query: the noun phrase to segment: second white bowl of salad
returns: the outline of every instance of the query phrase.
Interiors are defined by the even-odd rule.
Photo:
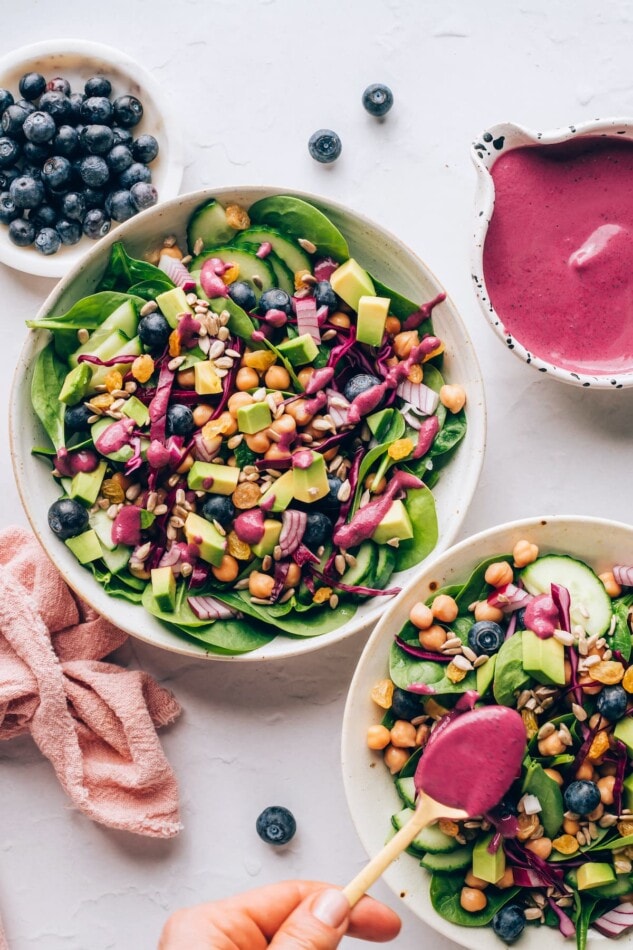
[[[472,343],[450,299],[423,263],[392,235],[343,206],[309,195],[252,187],[196,192],[145,212],[99,243],[53,292],[33,322],[17,368],[11,404],[11,438],[16,480],[35,533],[70,585],[107,618],[145,641],[180,653],[226,659],[281,657],[316,649],[368,626],[427,556],[451,544],[476,488],[484,450],[485,414],[482,380]]]

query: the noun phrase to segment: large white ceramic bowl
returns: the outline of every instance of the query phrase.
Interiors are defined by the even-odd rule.
[[[477,174],[475,205],[475,221],[471,254],[471,270],[475,291],[483,313],[497,336],[513,354],[542,373],[546,373],[560,381],[585,388],[604,389],[633,387],[633,365],[617,373],[596,374],[580,373],[556,365],[527,350],[519,340],[507,331],[500,316],[493,307],[486,286],[483,263],[484,246],[489,225],[494,212],[495,198],[494,184],[491,172],[496,161],[510,150],[522,147],[555,145],[589,137],[610,137],[621,140],[633,140],[633,120],[624,118],[598,119],[544,132],[531,130],[510,122],[501,123],[486,130],[472,143],[471,155]]]
[[[160,201],[169,200],[179,193],[184,167],[182,138],[177,117],[168,94],[153,77],[132,58],[120,50],[101,44],[78,39],[57,39],[37,43],[14,50],[0,60],[0,87],[9,89],[18,100],[18,83],[21,75],[32,71],[41,73],[47,80],[61,75],[69,81],[73,92],[82,92],[86,80],[95,75],[103,75],[112,82],[112,100],[121,95],[132,94],[141,100],[144,110],[142,121],[132,130],[135,137],[145,133],[153,134],[159,143],[159,154],[151,164],[152,180],[157,189]],[[56,254],[46,257],[33,247],[21,248],[10,242],[7,226],[0,225],[0,261],[18,270],[44,277],[58,278],[68,273],[94,243],[84,236],[75,246],[62,246]],[[120,227],[113,221],[113,231]]]
[[[520,520],[494,527],[462,541],[422,568],[384,613],[364,649],[349,690],[342,731],[342,769],[347,801],[356,829],[368,854],[373,855],[383,846],[390,827],[390,816],[402,807],[391,776],[383,764],[379,753],[371,752],[366,745],[366,728],[381,721],[381,711],[370,699],[371,686],[388,675],[389,650],[395,635],[403,626],[414,603],[428,598],[437,588],[465,581],[474,567],[484,559],[511,551],[518,539],[527,538],[538,545],[541,553],[566,553],[583,560],[599,572],[611,569],[615,563],[631,564],[633,556],[633,527],[621,523],[589,517],[558,516]],[[421,920],[457,943],[472,950],[500,950],[504,945],[489,927],[464,928],[448,922],[433,910],[429,897],[430,875],[419,866],[419,861],[404,853],[385,873],[384,877],[389,886]],[[557,930],[527,927],[520,940],[521,950],[536,950],[569,947]],[[589,948],[607,939],[590,930]],[[632,948],[633,936],[621,938],[617,946]]]
[[[324,198],[275,188],[221,188],[189,194],[144,212],[99,242],[53,291],[40,310],[38,318],[67,310],[73,303],[94,290],[105,267],[113,241],[122,240],[131,255],[140,258],[160,245],[165,234],[177,234],[184,247],[187,222],[195,209],[211,197],[247,207],[265,195],[291,193],[315,203],[327,213],[347,237],[352,254],[382,280],[418,302],[431,299],[443,289],[435,277],[416,255],[390,233],[358,214]],[[45,550],[74,590],[117,625],[146,642],[187,655],[207,656],[206,650],[171,633],[140,607],[109,597],[87,571],[80,566],[66,546],[53,535],[47,525],[47,510],[59,493],[46,465],[31,456],[31,448],[45,439],[29,398],[33,361],[50,336],[47,331],[32,331],[25,342],[16,371],[10,405],[10,435],[15,477],[27,515]],[[449,297],[432,312],[437,335],[447,343],[444,372],[447,379],[463,384],[467,392],[468,429],[466,437],[434,490],[439,518],[439,552],[453,541],[472,498],[479,476],[485,444],[485,417],[484,394],[479,366],[470,337]],[[371,625],[385,609],[385,598],[377,597],[362,605],[352,620],[324,636],[303,639],[280,636],[265,647],[230,661],[290,656],[326,646]],[[395,576],[396,583],[406,583],[419,570],[419,566]]]

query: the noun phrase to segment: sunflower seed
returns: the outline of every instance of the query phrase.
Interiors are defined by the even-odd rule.
[[[248,588],[249,582],[248,578],[243,578],[234,585],[233,590],[243,590]]]
[[[484,654],[477,657],[473,664],[473,669],[477,669],[487,663],[489,659],[488,655]]]
[[[177,356],[169,361],[168,365],[168,369],[173,372],[177,370],[184,363],[186,356]]]
[[[140,310],[140,316],[144,317],[148,315],[157,311],[158,305],[155,300],[148,300]]]
[[[448,637],[444,643],[441,648],[442,652],[446,649],[453,649],[457,647],[462,648],[461,640],[457,637]]]
[[[455,666],[460,670],[469,671],[473,669],[472,663],[462,655],[456,655],[452,661]]]
[[[348,501],[351,495],[351,484],[349,480],[345,480],[340,487],[337,494],[337,500],[342,503]]]
[[[158,497],[157,492],[153,491],[148,494],[146,506],[146,511],[153,512],[157,505],[158,501]]]
[[[474,664],[477,659],[477,654],[473,650],[468,647],[463,645],[462,647],[462,651],[465,657],[469,660]]]
[[[279,599],[279,603],[285,603],[293,597],[295,593],[295,588],[289,588]]]
[[[312,241],[302,238],[298,238],[297,242],[307,253],[312,254],[316,253],[317,247]]]
[[[572,703],[572,711],[575,717],[581,722],[586,720],[588,715],[585,709],[581,706],[575,703]]]
[[[328,602],[331,609],[335,609],[338,605],[339,601],[339,599],[338,595],[334,593],[330,597]]]
[[[193,567],[190,563],[186,562],[181,565],[180,570],[181,575],[184,577],[190,576],[193,571]]]
[[[233,359],[227,356],[223,356],[214,360],[216,368],[221,369],[231,369],[234,363]]]
[[[540,920],[544,918],[543,912],[537,907],[527,907],[524,911],[524,915],[526,920]]]
[[[80,344],[84,344],[89,340],[90,335],[87,329],[82,328],[77,331],[77,339]]]
[[[571,646],[574,642],[573,634],[561,630],[555,629],[553,635],[554,639],[567,646]]]
[[[193,253],[196,257],[201,254],[204,247],[204,243],[202,238],[198,238],[195,242],[193,248]]]
[[[589,669],[594,666],[601,662],[601,657],[597,655],[591,655],[593,656],[588,656],[584,662],[585,668]]]
[[[340,554],[335,556],[334,564],[335,568],[340,575],[343,575],[345,572],[347,567],[344,556]]]
[[[548,722],[542,725],[537,734],[537,737],[539,740],[547,738],[553,734],[556,730],[556,727],[553,722]]]
[[[519,695],[517,701],[517,710],[521,710],[532,696],[531,692],[528,690],[523,690]]]

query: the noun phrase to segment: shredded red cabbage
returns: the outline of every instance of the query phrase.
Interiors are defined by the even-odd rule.
[[[132,363],[137,359],[137,355],[127,354],[122,354],[107,360],[103,360],[96,356],[91,354],[80,354],[77,359],[79,364],[84,362],[100,366],[113,366],[119,364],[125,364]]]
[[[576,936],[576,929],[573,922],[556,903],[552,897],[548,897],[548,902],[551,908],[557,916],[559,921],[559,930],[564,937]]]
[[[296,549],[293,552],[292,556],[294,561],[301,567],[307,564],[319,564],[319,558],[308,549],[304,544],[300,543]]]
[[[283,591],[290,565],[290,561],[276,561],[274,568],[274,585],[270,595],[270,600],[276,602]]]
[[[163,362],[160,369],[159,378],[154,397],[149,405],[150,427],[150,439],[164,442],[166,429],[166,415],[174,379],[174,372],[170,370],[168,362]]]
[[[507,839],[504,845],[504,850],[511,859],[512,865],[535,871],[546,881],[547,886],[560,887],[564,879],[564,867],[558,867],[545,861],[533,852],[525,848],[517,841],[513,839]]]
[[[517,625],[517,612],[513,611],[510,617],[506,630],[505,637],[504,639],[507,640],[515,633]]]
[[[327,366],[337,368],[337,365],[348,352],[353,348],[356,343],[356,335],[355,328],[351,327],[348,338],[344,342],[333,347],[332,348],[329,355]]]
[[[399,635],[396,634],[395,641],[400,648],[405,652],[420,659],[436,661],[442,663],[450,663],[453,658],[439,653],[434,653],[427,651],[420,647],[417,647],[404,641]]]
[[[571,598],[568,589],[560,585],[551,583],[551,596],[558,610],[561,629],[566,632],[571,632],[571,623],[570,612]]]

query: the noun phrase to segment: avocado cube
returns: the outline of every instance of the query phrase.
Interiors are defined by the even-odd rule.
[[[102,557],[102,548],[97,535],[93,529],[89,529],[81,534],[70,538],[66,539],[65,543],[82,565],[96,560]]]
[[[376,347],[381,345],[390,304],[390,298],[364,295],[359,298],[358,306],[356,339],[360,342]]]
[[[160,609],[167,612],[173,612],[175,607],[176,595],[176,583],[174,574],[171,567],[160,567],[151,569],[151,575],[152,593],[157,604]]]
[[[227,542],[214,525],[198,515],[192,512],[187,517],[184,527],[185,534],[188,544],[194,544],[198,550],[200,558],[215,566],[220,566],[226,550]]]
[[[160,310],[171,327],[175,329],[178,324],[178,317],[185,313],[193,313],[192,309],[188,303],[184,291],[179,287],[175,287],[167,291],[158,295],[156,301]]]
[[[386,544],[390,539],[407,540],[414,536],[411,522],[406,508],[401,500],[394,500],[390,508],[380,523],[375,529],[372,535],[372,540],[379,544]]]
[[[478,840],[473,849],[472,860],[472,871],[473,875],[489,883],[494,884],[502,877],[505,872],[506,863],[505,854],[503,847],[499,847],[494,853],[489,853],[487,849],[493,837],[492,833]]]
[[[308,334],[302,335],[278,344],[278,349],[281,354],[286,357],[293,366],[301,366],[312,362],[318,354],[318,346],[312,337]]]
[[[102,461],[93,472],[78,472],[72,479],[69,493],[70,497],[91,506],[95,503],[100,491],[101,485],[105,476],[107,466],[107,462]]]
[[[289,505],[294,497],[294,472],[291,468],[273,482],[271,486],[260,496],[259,505],[266,511],[277,513],[284,511]]]
[[[231,495],[237,487],[240,471],[239,467],[205,462],[195,461],[188,474],[188,487],[195,491],[201,490],[223,495]]]
[[[476,668],[476,689],[480,697],[483,698],[493,682],[497,655],[494,654],[482,665]]]
[[[60,401],[71,407],[82,400],[88,390],[93,371],[88,363],[83,362],[78,365],[67,374],[58,397]]]
[[[542,639],[530,630],[524,630],[522,636],[522,661],[524,670],[540,683],[547,685],[565,685],[564,650],[563,644],[553,637]]]
[[[628,756],[633,758],[633,718],[627,717],[618,721],[614,730],[614,738],[623,742],[627,748]],[[626,789],[628,778],[624,784]],[[633,798],[633,783],[631,787]]]
[[[354,259],[350,258],[330,275],[330,283],[335,293],[339,296],[354,310],[358,310],[359,301],[362,296],[375,296],[375,289],[371,277]]]
[[[615,873],[612,865],[607,863],[593,862],[588,862],[577,868],[577,887],[579,891],[585,890],[598,887],[615,882]]]
[[[123,414],[134,420],[140,428],[144,426],[149,422],[149,412],[147,407],[135,396],[131,396],[125,403],[121,410]]]
[[[366,417],[365,420],[372,434],[381,442],[381,436],[385,434],[382,429],[388,429],[389,423],[393,416],[392,410],[386,409],[372,414]]]
[[[269,427],[272,423],[272,417],[269,405],[265,402],[255,402],[244,406],[240,406],[237,411],[237,419],[239,431],[248,434],[253,434]]]
[[[194,387],[197,394],[204,395],[211,395],[220,394],[223,388],[221,379],[217,374],[211,361],[201,361],[194,364]]]
[[[327,468],[324,456],[316,452],[311,452],[312,460],[308,467],[299,467],[293,464],[294,482],[294,497],[299,501],[310,503],[316,502],[327,495],[330,489],[327,476]],[[307,457],[308,450],[296,454]]]
[[[278,543],[282,526],[281,522],[271,519],[265,519],[264,524],[264,534],[261,540],[255,544],[251,545],[251,550],[256,557],[262,558],[273,553],[275,547]]]

